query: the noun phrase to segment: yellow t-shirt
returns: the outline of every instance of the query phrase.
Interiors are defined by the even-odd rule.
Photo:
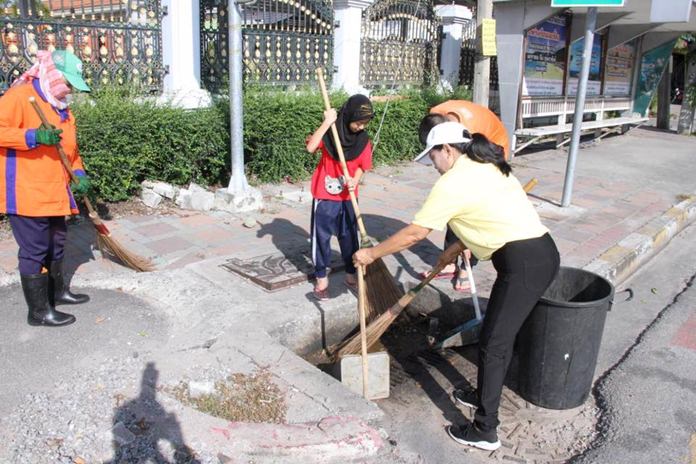
[[[538,215],[519,182],[512,174],[507,177],[503,175],[495,165],[488,163],[480,163],[473,161],[464,154],[455,163],[453,167],[438,179],[421,209],[415,216],[412,223],[429,229],[444,230],[448,224],[456,235],[478,259],[484,260],[489,259],[493,253],[508,242],[540,237],[549,231],[541,222]]]

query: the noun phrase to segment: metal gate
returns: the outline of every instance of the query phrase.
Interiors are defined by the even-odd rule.
[[[164,68],[162,63],[161,24],[162,13],[159,0],[2,0],[0,4],[0,91],[6,90],[12,82],[31,66],[38,50],[64,48],[74,52],[83,62],[84,75],[89,84],[94,87],[109,83],[126,83],[140,85],[147,91],[161,91]]]
[[[362,15],[360,80],[362,85],[368,87],[391,85],[418,85],[437,80],[437,52],[439,48],[439,21],[434,14],[432,0],[378,0],[365,10]]]
[[[328,68],[332,62],[333,38],[333,9],[331,0],[259,0],[252,4],[244,5],[242,10],[244,81],[250,83],[284,85],[310,83],[316,80],[315,71],[317,67]],[[227,1],[201,0],[201,75],[204,86],[209,90],[216,93],[222,89],[228,72],[228,30]]]

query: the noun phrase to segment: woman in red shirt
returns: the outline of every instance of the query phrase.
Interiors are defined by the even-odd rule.
[[[355,213],[350,200],[349,190],[353,190],[357,199],[359,181],[364,172],[372,168],[372,147],[365,128],[374,115],[372,104],[366,96],[358,94],[350,97],[337,113],[334,109],[325,111],[322,124],[307,141],[306,150],[312,154],[321,148],[321,157],[312,177],[311,190],[314,199],[311,220],[312,257],[315,267],[315,279],[314,295],[319,301],[329,299],[327,271],[331,260],[331,236],[337,236],[346,272],[345,284],[353,289],[357,282],[352,256],[359,248],[359,240]],[[345,180],[336,148],[329,129],[335,122],[350,177]]]

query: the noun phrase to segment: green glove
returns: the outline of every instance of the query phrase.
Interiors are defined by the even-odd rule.
[[[64,132],[60,129],[36,129],[35,133],[36,139],[36,143],[44,145],[56,145],[60,143],[61,139],[60,133]]]
[[[85,175],[83,176],[77,176],[77,182],[71,183],[71,188],[74,194],[79,197],[85,196],[90,191],[91,187],[91,182],[89,178]]]

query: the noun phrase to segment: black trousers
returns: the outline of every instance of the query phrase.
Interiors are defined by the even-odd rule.
[[[311,220],[311,235],[312,257],[315,268],[315,277],[320,278],[326,277],[328,268],[331,262],[331,236],[337,237],[346,273],[353,274],[357,271],[353,265],[352,256],[359,248],[359,240],[356,216],[351,201],[318,200],[314,199]]]
[[[475,423],[480,429],[487,431],[495,429],[499,423],[498,414],[504,379],[512,356],[515,339],[523,323],[558,272],[560,259],[555,243],[548,233],[538,238],[509,242],[493,254],[492,262],[497,272],[497,277],[492,289],[480,335],[477,386],[479,406],[475,414]]]
[[[18,257],[20,274],[25,275],[39,274],[44,266],[48,267],[49,262],[59,260],[63,258],[67,232],[67,228],[64,216],[48,217],[31,217],[15,215],[9,215],[10,224],[16,241],[19,247]]]

